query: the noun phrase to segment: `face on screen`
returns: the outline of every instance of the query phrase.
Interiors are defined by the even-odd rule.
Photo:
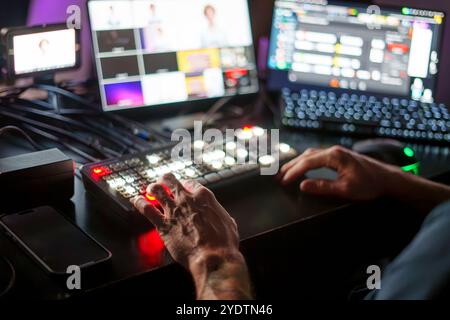
[[[127,1],[89,1],[89,9],[100,88],[104,110],[115,110],[226,96],[256,92],[258,87],[248,6],[246,0],[209,0],[162,0],[156,1],[131,0]]]
[[[61,30],[14,36],[13,40],[14,54],[14,66],[15,74],[20,75],[31,73],[72,67],[76,65],[76,32],[71,28],[66,30]]]

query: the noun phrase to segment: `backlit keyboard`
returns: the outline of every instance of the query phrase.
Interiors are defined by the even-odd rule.
[[[285,88],[282,93],[283,116],[282,121],[285,126],[304,129],[321,130],[392,138],[422,141],[430,141],[440,143],[450,143],[450,116],[447,106],[442,104],[426,103],[406,99],[378,98],[374,96],[351,94],[346,93],[339,95],[331,91],[322,91],[310,90],[292,91]]]
[[[202,184],[211,188],[217,187],[227,182],[234,182],[247,176],[260,174],[262,168],[271,166],[276,162],[282,163],[295,157],[298,153],[287,144],[278,142],[274,143],[270,141],[271,135],[259,127],[246,127],[237,132],[237,136],[232,139],[224,140],[221,145],[212,147],[203,141],[193,141],[191,148],[192,159],[179,158],[173,159],[172,154],[173,145],[161,149],[104,161],[83,166],[81,171],[84,183],[89,192],[102,197],[122,211],[129,212],[134,211],[129,199],[138,195],[143,195],[151,202],[153,198],[146,191],[148,185],[155,182],[166,173],[173,173],[179,180],[194,179]],[[265,153],[258,148],[256,152],[250,146],[250,140],[263,137],[268,139]],[[196,153],[201,159],[195,158]]]

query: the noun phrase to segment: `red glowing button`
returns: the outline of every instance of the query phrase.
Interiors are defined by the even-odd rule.
[[[248,132],[252,130],[253,128],[253,126],[247,125],[243,127],[243,131]]]
[[[160,204],[158,200],[151,194],[147,193],[145,196],[146,200],[152,204],[152,205],[156,206],[160,206]],[[163,187],[170,196],[173,197],[171,190],[165,185],[162,185]]]
[[[92,169],[92,176],[97,179],[101,178],[108,175],[112,173],[112,171],[108,168],[103,166],[101,167],[97,167]]]

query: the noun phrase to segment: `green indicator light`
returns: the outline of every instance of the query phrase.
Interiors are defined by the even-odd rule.
[[[414,157],[415,153],[411,148],[407,147],[405,147],[404,150],[404,154],[409,157]]]
[[[279,68],[277,69],[282,69],[282,70],[287,68],[287,64],[284,62],[278,62],[277,67]]]
[[[419,175],[419,171],[420,163],[416,163],[414,164],[402,167],[401,169],[406,172],[410,172],[417,176]]]
[[[402,7],[402,13],[405,15],[409,15],[410,11],[409,8],[404,7],[403,9]]]

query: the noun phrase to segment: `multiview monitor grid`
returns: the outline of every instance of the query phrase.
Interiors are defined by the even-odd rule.
[[[258,91],[258,82],[248,5],[247,0],[153,0],[92,0],[88,3],[96,65],[99,81],[103,110],[110,111],[168,104],[195,100],[254,93]]]

